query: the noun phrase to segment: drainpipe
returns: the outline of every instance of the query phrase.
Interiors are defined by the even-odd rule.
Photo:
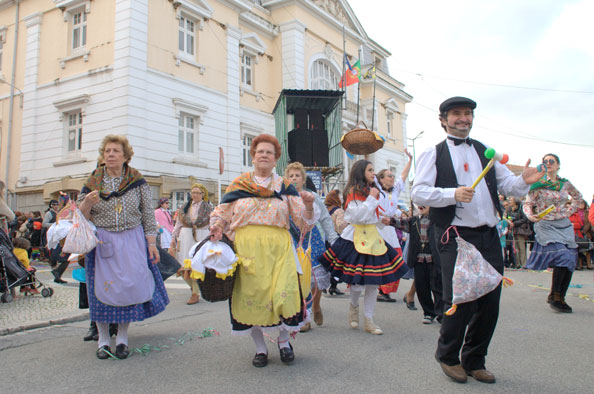
[[[11,140],[13,124],[13,117],[16,76],[16,65],[18,41],[19,23],[20,0],[15,0],[16,5],[15,16],[15,30],[14,41],[13,56],[10,87],[9,112],[7,143],[6,166],[6,177],[7,201],[12,208],[14,202],[12,197],[10,202],[8,196],[10,192],[9,175],[9,171],[11,152]]]

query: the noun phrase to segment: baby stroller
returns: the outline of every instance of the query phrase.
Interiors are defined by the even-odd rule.
[[[35,276],[35,269],[32,267],[28,270],[22,265],[12,251],[12,244],[7,234],[2,230],[0,230],[0,293],[3,293],[0,297],[1,302],[6,303],[11,302],[13,298],[11,293],[11,289],[21,286],[32,286],[38,288],[42,288],[41,293],[42,297],[49,297],[53,295],[53,289],[44,285]]]

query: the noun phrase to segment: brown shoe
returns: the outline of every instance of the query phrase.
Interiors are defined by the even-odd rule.
[[[188,305],[192,305],[197,303],[199,302],[199,298],[198,294],[194,293],[192,295],[187,302]]]
[[[449,377],[456,382],[461,383],[467,383],[467,374],[463,367],[459,364],[452,366],[450,366],[438,360],[439,363],[444,373]]]
[[[496,380],[494,375],[492,373],[485,369],[481,369],[479,370],[469,371],[467,375],[471,376],[478,381],[485,383],[495,383]]]
[[[307,332],[311,330],[311,323],[307,323],[305,324],[300,328],[300,332]]]
[[[323,315],[321,309],[317,311],[315,309],[313,312],[313,319],[315,323],[319,326],[322,326],[323,324]]]

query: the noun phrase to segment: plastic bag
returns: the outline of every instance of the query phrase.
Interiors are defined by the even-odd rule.
[[[449,316],[454,314],[459,304],[473,301],[494,290],[503,279],[505,287],[514,283],[511,279],[505,278],[490,265],[483,257],[476,247],[463,239],[457,233],[457,255],[454,273],[452,279],[452,307],[444,313]]]
[[[86,254],[94,249],[99,241],[95,234],[93,229],[94,227],[84,216],[80,210],[73,204],[73,224],[69,231],[68,231],[62,251],[64,253],[69,253]]]
[[[47,232],[47,247],[51,250],[57,247],[60,241],[66,237],[73,225],[72,221],[68,219],[64,219],[52,224],[49,228]]]

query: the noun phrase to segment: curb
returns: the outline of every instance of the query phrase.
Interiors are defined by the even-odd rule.
[[[89,318],[89,312],[84,313],[65,318],[37,322],[17,327],[10,328],[0,329],[0,336],[4,336],[13,334],[24,331],[47,327],[54,325],[61,325],[90,319]]]

